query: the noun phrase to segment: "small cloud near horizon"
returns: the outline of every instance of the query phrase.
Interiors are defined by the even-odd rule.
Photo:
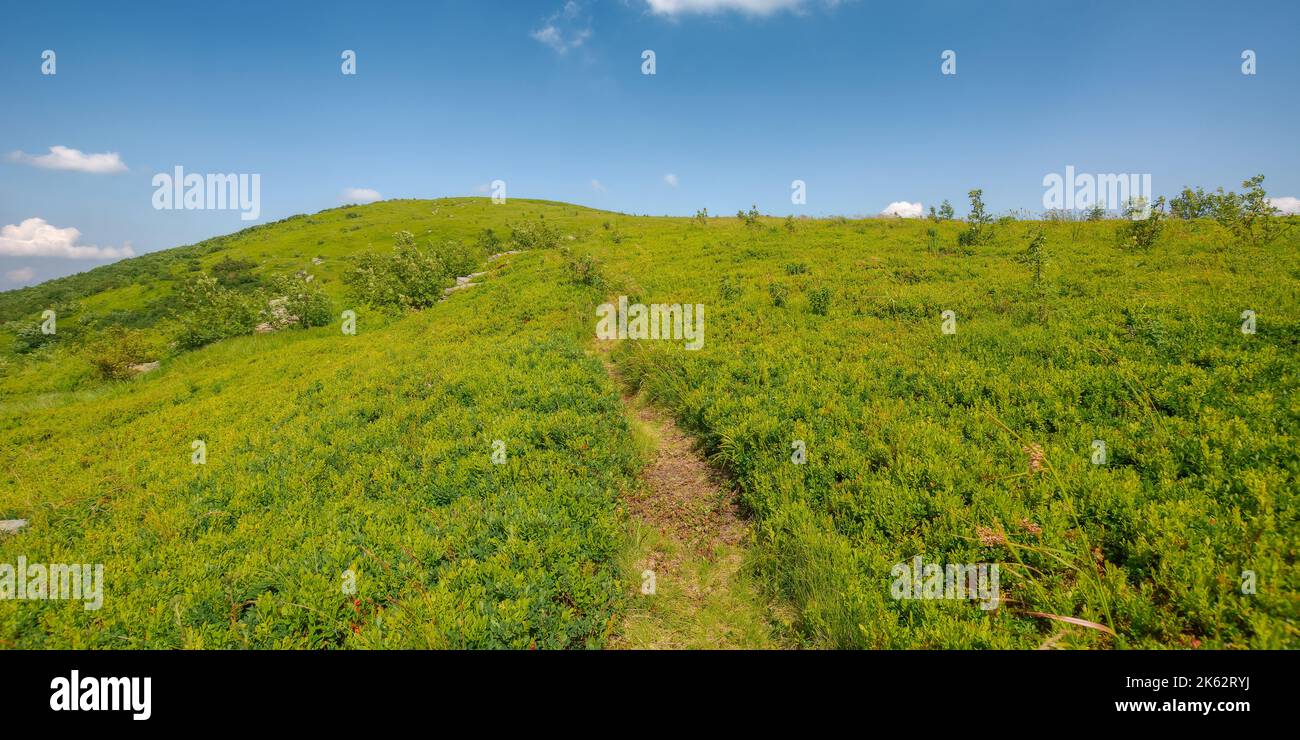
[[[663,181],[671,187],[677,188],[679,184],[678,178],[674,173],[670,173],[663,176]]]
[[[1271,205],[1278,209],[1284,214],[1300,214],[1300,198],[1292,196],[1281,196],[1268,199]]]
[[[883,216],[893,216],[901,218],[920,218],[923,214],[923,206],[921,202],[912,203],[905,201],[891,202],[885,209],[879,213]]]
[[[73,171],[95,174],[114,174],[129,171],[117,152],[95,153],[90,154],[68,147],[58,145],[50,147],[49,154],[40,155],[28,154],[22,151],[15,151],[8,154],[8,159],[13,162],[46,169]]]
[[[344,190],[340,196],[340,201],[344,203],[354,203],[363,204],[381,200],[382,196],[379,192],[373,189],[363,188],[349,188]]]
[[[120,248],[78,244],[82,233],[74,227],[58,228],[48,223],[43,219],[34,217],[26,219],[17,225],[7,225],[0,229],[0,256],[33,257],[48,257],[72,259],[95,259],[108,260],[135,256],[129,241]]]

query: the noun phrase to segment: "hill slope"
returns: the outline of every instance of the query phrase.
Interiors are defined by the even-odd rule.
[[[619,501],[643,464],[616,386],[591,350],[596,305],[624,294],[630,302],[705,304],[705,343],[695,352],[678,341],[618,341],[611,356],[621,373],[673,416],[735,480],[758,539],[748,569],[768,593],[794,606],[796,628],[810,644],[873,647],[1169,646],[1294,647],[1296,524],[1300,271],[1297,244],[1230,248],[1213,223],[1174,223],[1151,251],[1117,246],[1114,223],[1045,225],[1050,262],[1040,283],[1020,261],[1030,224],[1005,223],[992,243],[957,249],[958,223],[637,218],[536,201],[392,201],[295,218],[189,248],[160,253],[1,297],[6,318],[29,319],[52,300],[73,304],[68,341],[8,355],[0,381],[4,467],[0,517],[32,520],[21,533],[0,539],[0,562],[104,562],[107,585],[103,609],[90,612],[74,601],[0,602],[0,645],[23,647],[600,646],[611,641],[636,587],[617,564],[628,543]],[[170,299],[187,278],[219,268],[232,283],[305,269],[333,305],[359,314],[355,337],[326,326],[225,339],[198,350],[161,349],[162,369],[125,381],[96,380],[78,342],[120,319],[161,336],[171,329]],[[399,229],[434,244],[507,237],[540,220],[558,231],[559,245],[493,260],[479,286],[423,310],[383,313],[355,304],[340,278],[362,251],[387,251]],[[895,567],[919,556],[927,563],[1001,565],[999,609],[968,600],[894,598]],[[1259,314],[1257,334],[1239,331],[1244,308]],[[191,464],[193,441],[206,443],[207,464]],[[1062,625],[1060,616],[1086,620],[1110,631]],[[956,333],[943,333],[941,312],[954,310]],[[356,595],[340,590],[346,572],[358,574]],[[1094,465],[1094,439],[1104,443],[1108,457]]]

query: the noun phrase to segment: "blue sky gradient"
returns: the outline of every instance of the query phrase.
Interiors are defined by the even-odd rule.
[[[555,199],[633,213],[690,215],[701,207],[726,215],[753,204],[771,214],[876,214],[892,201],[951,202],[964,214],[966,190],[982,186],[989,209],[1042,211],[1043,176],[1072,165],[1080,172],[1151,173],[1156,194],[1174,194],[1184,185],[1236,188],[1248,176],[1264,172],[1270,195],[1300,196],[1300,149],[1297,144],[1300,6],[1293,2],[1223,3],[910,2],[754,0],[753,6],[787,5],[772,12],[663,13],[646,0],[495,2],[314,3],[7,3],[0,59],[0,228],[34,218],[82,232],[78,243],[114,247],[130,242],[137,255],[249,227],[236,211],[155,211],[151,177],[181,164],[190,172],[260,173],[262,222],[339,205],[346,188],[373,188],[385,198],[478,195],[492,179],[506,180],[509,196]],[[129,171],[110,175],[45,169],[2,158],[14,150],[40,156],[57,144],[90,153],[117,152]],[[87,269],[105,261],[0,255],[0,290]],[[341,50],[357,50],[358,74],[341,75]],[[957,75],[940,75],[941,51],[957,51]],[[641,75],[641,50],[657,52],[657,75]],[[790,182],[807,182],[807,205],[790,204]],[[57,51],[57,75],[39,73],[44,49]],[[1241,74],[1241,52],[1257,53],[1258,75]]]

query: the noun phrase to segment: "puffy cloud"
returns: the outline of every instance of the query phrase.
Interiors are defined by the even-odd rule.
[[[561,9],[544,20],[542,27],[529,33],[531,37],[562,55],[583,45],[592,35],[589,16],[575,0],[569,0]]]
[[[675,174],[670,173],[663,176],[663,180],[666,184],[674,188],[678,187],[679,183],[678,178]]]
[[[8,155],[10,161],[46,169],[74,171],[97,174],[113,174],[128,171],[117,152],[110,152],[98,154],[87,154],[72,148],[57,145],[50,147],[49,154],[33,155],[17,150]]]
[[[710,14],[731,11],[736,11],[752,15],[763,16],[786,10],[801,10],[810,3],[806,0],[646,0],[651,12],[656,15],[675,17],[690,14]],[[825,4],[829,6],[837,5],[839,0],[825,0]]]
[[[921,202],[913,203],[905,201],[891,202],[880,214],[884,216],[893,216],[903,218],[920,218],[923,214],[923,206]]]
[[[343,191],[340,197],[340,201],[346,203],[368,203],[380,200],[382,197],[380,193],[374,189],[360,188],[348,188]]]
[[[5,273],[5,277],[8,281],[16,283],[26,283],[31,281],[35,275],[35,271],[29,267],[22,267],[16,269],[10,270]]]
[[[7,225],[0,229],[0,256],[37,257],[48,257],[74,259],[114,259],[134,256],[129,242],[119,248],[77,244],[82,233],[74,227],[58,228],[39,218],[29,218],[16,225]]]
[[[597,179],[592,179],[590,182],[591,187],[594,191],[603,193],[607,190],[604,185]]]
[[[1282,196],[1268,199],[1271,205],[1277,208],[1284,214],[1300,214],[1300,199],[1292,196]]]

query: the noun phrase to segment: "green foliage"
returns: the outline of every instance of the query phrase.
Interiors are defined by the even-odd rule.
[[[543,218],[535,221],[529,221],[518,224],[512,226],[511,239],[514,248],[522,250],[535,249],[545,249],[558,247],[560,242],[560,233],[557,229],[547,224]]]
[[[57,334],[46,334],[42,329],[42,319],[20,320],[7,322],[4,327],[14,335],[14,351],[25,354],[38,349],[56,340],[58,336]]]
[[[271,280],[270,291],[270,300],[276,301],[283,315],[294,317],[296,326],[307,328],[326,325],[332,322],[334,318],[333,306],[329,297],[312,283],[293,277],[280,276]],[[279,317],[273,312],[263,311],[263,318],[275,322]]]
[[[232,259],[227,255],[209,269],[211,273],[221,287],[236,289],[249,288],[256,286],[259,281],[252,271],[257,267],[257,263],[246,259]]]
[[[258,320],[260,304],[260,298],[221,286],[215,277],[200,276],[184,287],[177,297],[173,315],[179,328],[175,340],[181,349],[194,349],[225,338],[251,333]]]
[[[949,201],[945,199],[939,209],[938,214],[938,220],[943,221],[952,221],[955,217],[955,212],[953,207]]]
[[[574,258],[566,251],[564,255],[568,260],[567,265],[572,283],[579,285],[593,287],[603,291],[606,285],[601,268],[601,262],[590,254],[584,254]]]
[[[1272,244],[1283,234],[1283,225],[1277,215],[1278,209],[1272,205],[1263,185],[1265,175],[1257,175],[1242,182],[1243,193],[1239,194],[1219,188],[1213,193],[1206,193],[1200,186],[1194,190],[1186,187],[1170,204],[1170,213],[1173,217],[1188,220],[1211,217],[1222,227],[1230,232],[1237,244]]]
[[[768,287],[769,296],[773,305],[777,307],[784,307],[787,303],[789,292],[788,288],[784,285],[779,283],[771,283]]]
[[[832,295],[830,288],[823,286],[812,290],[808,293],[809,305],[809,310],[814,314],[824,316],[829,313]]]
[[[86,358],[102,379],[124,379],[135,375],[130,366],[150,361],[158,356],[158,350],[146,332],[114,325],[103,332],[86,347]]]
[[[502,241],[491,228],[485,228],[479,234],[476,240],[476,245],[479,252],[486,256],[498,253],[502,251]]]
[[[619,371],[694,435],[735,480],[756,532],[756,578],[792,605],[798,630],[815,645],[868,648],[1034,648],[1051,638],[1061,647],[1295,648],[1300,641],[1289,625],[1300,578],[1287,563],[1300,534],[1300,445],[1295,445],[1300,410],[1286,400],[1298,389],[1300,309],[1292,278],[1300,273],[1300,245],[1222,250],[1216,236],[1167,226],[1158,245],[1160,258],[1115,244],[1112,223],[1017,223],[1004,227],[1020,248],[980,250],[981,259],[947,263],[915,248],[928,223],[807,221],[795,246],[779,235],[758,238],[751,249],[716,249],[684,259],[679,229],[648,226],[644,250],[605,259],[611,280],[634,274],[647,290],[706,295],[723,274],[760,280],[798,259],[838,298],[825,318],[773,308],[779,289],[746,295],[709,315],[710,344],[700,353],[682,352],[664,343],[625,342],[615,350]],[[891,567],[920,554],[929,563],[1001,563],[1003,606],[990,613],[969,602],[893,600],[889,593]],[[1058,321],[1048,324],[1016,309],[1016,298],[1041,292]],[[1271,306],[1272,321],[1246,337],[1239,330],[1242,307]],[[1119,636],[1064,625],[1026,614],[1030,611],[1085,619],[1112,627]],[[952,307],[959,316],[956,336],[940,334],[939,313]],[[1092,464],[1092,440],[1103,440],[1110,454],[1105,464]],[[1258,594],[1242,594],[1243,569],[1257,574]],[[1029,445],[1041,447],[1044,461],[1036,473],[1028,470]],[[791,463],[793,440],[807,443],[807,464]]]
[[[343,276],[343,281],[352,289],[352,297],[363,304],[375,307],[406,310],[418,310],[431,306],[441,298],[443,289],[454,283],[455,272],[438,252],[417,245],[413,235],[406,230],[394,234],[395,245],[391,254],[365,253],[356,257],[354,267]],[[448,259],[458,262],[462,259],[448,254]]]
[[[1185,187],[1178,196],[1174,197],[1170,202],[1170,215],[1175,218],[1187,220],[1211,217],[1215,214],[1215,196],[1204,191],[1200,186],[1193,191],[1190,187]]]
[[[1044,269],[1047,260],[1046,255],[1046,233],[1041,229],[1035,229],[1028,234],[1028,244],[1024,252],[1019,255],[1017,260],[1029,268],[1032,292],[1037,305],[1037,313],[1040,321],[1044,320],[1046,315],[1046,284]]]
[[[1281,229],[1266,243],[1260,215],[1235,249],[1225,249],[1218,226],[1167,221],[1151,252],[1117,245],[1112,223],[1041,223],[1040,271],[1030,225],[1006,224],[1003,244],[951,261],[916,248],[932,229],[950,243],[958,225],[830,219],[801,221],[798,238],[724,219],[701,229],[690,219],[618,217],[637,248],[591,239],[583,249],[611,285],[636,284],[646,300],[710,302],[707,348],[691,353],[673,342],[619,342],[612,353],[621,375],[675,418],[732,477],[753,525],[752,579],[780,600],[796,632],[811,646],[921,648],[1137,647],[1294,648],[1295,543],[1300,540],[1298,366],[1300,242]],[[353,258],[398,229],[427,236],[428,270],[447,270],[442,248],[543,215],[558,233],[594,233],[608,214],[535,201],[496,206],[470,199],[374,203],[349,221],[339,209],[137,259],[0,296],[6,317],[28,317],[68,300],[53,347],[0,358],[0,449],[6,450],[0,517],[31,519],[24,532],[0,539],[0,562],[104,562],[109,586],[100,612],[59,601],[0,602],[0,647],[127,648],[603,647],[617,632],[633,589],[617,566],[629,540],[618,506],[640,463],[618,391],[587,346],[601,290],[576,289],[566,254],[530,252],[495,263],[490,280],[429,310],[392,317],[363,313],[356,337],[323,330],[236,337],[168,358],[168,371],[108,386],[91,373],[77,342],[122,317],[157,341],[184,323],[183,300],[250,330],[273,289],[230,290],[207,273],[222,258],[254,260],[257,275],[293,274],[308,253],[325,256],[312,288],[338,301]],[[892,600],[889,569],[919,554],[928,562],[1001,564],[1003,605],[988,613],[970,602]],[[1037,324],[1017,308],[1028,283],[1062,320]],[[1117,636],[1032,617],[1032,611],[1105,623]],[[807,293],[809,311],[780,310],[790,292],[776,277]],[[189,464],[191,439],[208,441],[208,465]],[[1258,334],[1240,333],[1242,308],[1259,310]],[[957,310],[958,334],[941,335],[938,316]],[[814,293],[825,290],[836,310],[813,315]],[[359,593],[343,595],[339,576],[353,567]],[[791,441],[807,442],[807,465],[791,463]],[[1107,464],[1089,461],[1092,440],[1106,441]],[[495,439],[510,451],[505,466],[490,462]],[[1245,570],[1258,576],[1258,593],[1241,593]],[[783,271],[791,263],[806,264],[812,279]]]
[[[971,205],[969,214],[967,218],[968,228],[958,234],[958,244],[963,247],[973,247],[989,243],[994,239],[994,230],[992,224],[993,218],[986,213],[982,198],[982,189],[975,189],[968,192]]]
[[[106,581],[103,609],[90,612],[66,601],[0,601],[0,645],[10,648],[304,649],[367,648],[599,648],[611,638],[631,589],[619,567],[625,544],[618,494],[633,487],[638,462],[624,410],[600,361],[583,351],[588,321],[575,315],[558,254],[542,253],[514,259],[512,279],[455,295],[436,310],[411,313],[384,325],[364,316],[357,335],[294,331],[235,338],[174,359],[171,372],[150,374],[94,397],[63,393],[57,403],[26,404],[6,395],[0,448],[22,452],[6,459],[0,516],[29,518],[32,523],[21,535],[0,538],[0,561],[103,562]],[[190,440],[206,440],[207,465],[192,465]],[[490,461],[494,440],[504,440],[508,456],[501,466]],[[356,594],[344,594],[342,576],[349,569],[356,575]]]
[[[1236,232],[1240,242],[1254,244],[1270,244],[1279,234],[1279,225],[1276,217],[1277,209],[1273,207],[1263,187],[1264,175],[1261,174],[1243,181],[1242,186],[1244,190],[1240,200],[1241,207],[1236,224]]]
[[[1148,206],[1142,198],[1135,198],[1127,204],[1123,215],[1125,220],[1119,229],[1121,244],[1143,250],[1149,249],[1156,244],[1163,230],[1165,198],[1161,197],[1149,206],[1149,213],[1143,216],[1142,212],[1148,210]]]
[[[719,286],[719,294],[723,301],[733,301],[741,295],[742,289],[740,282],[733,275],[725,275],[720,279]]]
[[[483,246],[477,243],[472,246],[455,240],[448,240],[436,252],[438,259],[441,263],[444,274],[450,278],[467,275],[478,270],[488,255]]]

